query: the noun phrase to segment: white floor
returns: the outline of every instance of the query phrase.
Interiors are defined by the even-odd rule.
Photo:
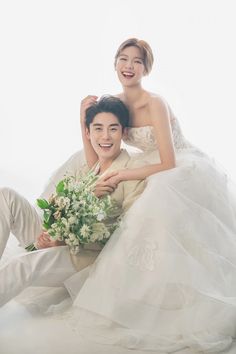
[[[61,318],[55,319],[36,314],[31,311],[18,302],[17,298],[0,308],[0,353],[5,354],[91,354],[131,354],[135,352],[137,354],[152,353],[134,350],[129,350],[118,347],[102,345],[83,339],[70,325]],[[1,263],[16,253],[23,252],[17,246],[16,241],[11,238]],[[187,348],[186,350],[176,352],[175,354],[197,354]],[[231,349],[223,354],[236,354],[236,342]],[[28,288],[24,294],[30,293]],[[168,353],[155,352],[159,354],[166,354]]]
[[[35,318],[31,315],[21,306],[13,301],[6,306],[4,310],[0,310],[0,352],[3,354],[17,354],[21,353],[28,354],[84,354],[108,354],[112,353],[117,354],[123,354],[131,352],[117,347],[104,346],[91,342],[86,341],[79,337],[77,333],[73,333],[71,329],[62,321],[57,321],[46,318]],[[138,354],[143,352],[135,352]]]

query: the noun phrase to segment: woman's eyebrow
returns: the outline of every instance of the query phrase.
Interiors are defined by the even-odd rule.
[[[134,57],[134,59],[138,59],[143,61],[144,59],[141,57]],[[119,57],[124,56],[124,57],[128,57],[128,55],[126,54],[120,54]]]

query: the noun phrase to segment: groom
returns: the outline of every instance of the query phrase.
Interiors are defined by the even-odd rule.
[[[63,286],[64,281],[80,270],[94,262],[101,249],[97,244],[88,245],[76,256],[71,255],[68,247],[50,239],[48,235],[42,231],[42,220],[36,209],[32,206],[21,196],[14,191],[3,187],[0,191],[0,251],[3,252],[11,231],[16,236],[21,245],[25,247],[35,241],[39,249],[33,252],[20,254],[12,259],[7,263],[0,267],[0,307],[28,286]],[[116,186],[107,183],[105,173],[122,169],[138,167],[136,162],[132,160],[126,151],[121,149],[121,140],[129,121],[129,114],[127,109],[120,99],[110,96],[104,96],[86,111],[87,136],[90,140],[93,147],[98,156],[98,172],[101,176],[98,181],[94,193],[99,197],[111,192],[111,197],[116,201],[119,207],[119,212],[117,216],[124,214],[131,205],[142,192],[145,186],[145,181],[127,181],[121,182]],[[81,153],[76,153],[57,171],[41,197],[48,198],[55,189],[56,183],[67,175],[76,175],[80,173],[87,173],[89,169],[85,162],[81,163]]]

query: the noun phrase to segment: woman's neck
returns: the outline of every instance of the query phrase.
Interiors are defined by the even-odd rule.
[[[139,101],[146,92],[140,85],[139,86],[125,87],[123,87],[123,90],[124,100],[127,105],[132,105]]]

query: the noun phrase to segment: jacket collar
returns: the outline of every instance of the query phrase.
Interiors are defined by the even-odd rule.
[[[121,149],[121,151],[117,158],[113,161],[109,168],[106,169],[101,176],[109,172],[113,171],[118,170],[126,165],[130,158],[129,154],[128,153],[125,149]],[[92,169],[96,173],[98,173],[99,172],[100,164],[98,161]]]

